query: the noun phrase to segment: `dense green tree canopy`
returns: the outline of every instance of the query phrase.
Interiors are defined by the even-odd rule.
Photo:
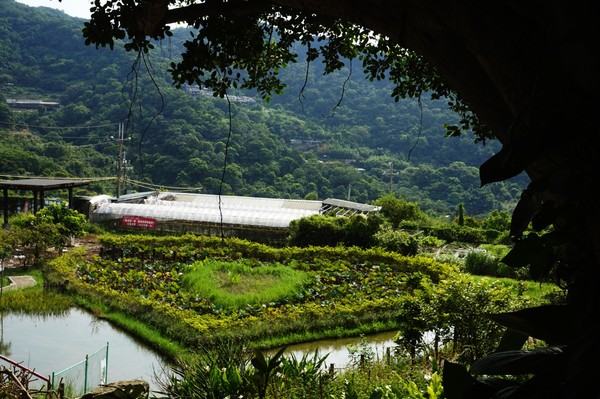
[[[499,138],[503,148],[480,167],[481,184],[508,179],[525,170],[532,179],[513,215],[512,232],[517,244],[507,262],[529,265],[536,277],[556,276],[569,287],[569,309],[544,313],[545,317],[528,317],[541,311],[498,318],[526,336],[536,331],[541,339],[566,346],[536,354],[546,359],[535,366],[513,352],[501,353],[475,365],[470,371],[483,374],[508,374],[516,369],[536,376],[521,386],[483,383],[475,391],[488,398],[496,391],[500,397],[580,397],[597,371],[598,346],[595,341],[599,330],[600,302],[597,292],[600,251],[600,214],[593,195],[599,180],[597,107],[598,70],[597,43],[598,4],[559,0],[520,2],[502,0],[494,2],[405,0],[276,0],[246,1],[110,0],[94,4],[92,18],[83,31],[87,44],[113,47],[118,39],[124,39],[126,48],[144,54],[153,46],[153,40],[170,35],[169,23],[187,22],[193,29],[180,60],[172,63],[169,69],[175,85],[196,82],[224,95],[228,87],[253,87],[266,97],[283,90],[283,83],[278,79],[281,68],[296,60],[295,45],[302,44],[309,61],[324,60],[326,73],[343,67],[345,59],[360,59],[365,74],[375,80],[389,77],[396,85],[393,94],[399,97],[431,93],[444,96],[463,117],[449,132],[457,135],[461,128],[472,128],[480,139]],[[463,397],[466,391],[446,384],[448,398]],[[530,222],[537,231],[550,233],[522,235]],[[539,364],[554,364],[551,370],[540,368]],[[479,383],[465,376],[464,381],[475,386]],[[512,364],[515,368],[501,368],[500,364]]]
[[[344,58],[361,58],[363,69],[373,80],[388,77],[397,84],[395,94],[401,97],[429,91],[449,97],[453,107],[461,111],[467,105],[474,113],[464,112],[463,127],[472,127],[482,140],[495,135],[503,144],[502,150],[482,166],[480,177],[483,184],[508,178],[526,169],[533,181],[513,215],[513,233],[518,240],[530,220],[540,230],[553,224],[554,232],[539,239],[534,236],[521,238],[521,244],[529,242],[528,260],[512,255],[546,275],[556,264],[568,264],[561,275],[570,286],[573,304],[580,313],[577,332],[590,332],[598,328],[591,320],[598,320],[598,302],[589,281],[597,281],[599,245],[598,229],[599,213],[589,190],[598,183],[598,131],[594,119],[598,81],[594,39],[597,35],[596,9],[562,1],[516,3],[504,1],[494,3],[462,1],[439,2],[421,1],[302,1],[296,0],[183,2],[130,0],[96,7],[91,22],[84,31],[89,44],[114,46],[113,38],[128,39],[128,48],[145,51],[149,46],[148,37],[161,38],[170,32],[166,23],[184,21],[196,28],[180,62],[171,64],[171,73],[175,83],[197,82],[224,94],[227,87],[254,87],[266,96],[283,90],[278,78],[278,70],[297,57],[290,49],[297,41],[305,46],[309,61],[322,57],[326,72],[341,68]],[[585,384],[575,372],[558,391],[550,390],[552,396],[569,397]],[[583,355],[577,351],[570,359]]]
[[[321,63],[311,63],[308,69],[302,53],[297,62],[280,71],[279,76],[288,85],[283,94],[274,95],[268,104],[253,91],[232,91],[253,98],[251,102],[235,102],[231,94],[231,137],[229,141],[229,109],[227,99],[212,96],[210,92],[194,93],[188,85],[181,90],[172,88],[167,70],[169,62],[175,61],[189,35],[184,27],[176,28],[168,42],[155,43],[156,49],[147,56],[157,88],[143,71],[136,54],[117,47],[113,52],[82,45],[81,27],[84,22],[47,7],[32,8],[12,0],[0,0],[0,26],[5,27],[6,40],[0,42],[0,82],[7,98],[42,98],[60,102],[60,107],[35,111],[15,109],[5,104],[5,112],[0,112],[0,173],[12,176],[34,175],[90,178],[96,182],[85,189],[89,193],[114,193],[118,146],[115,140],[117,122],[126,120],[128,140],[124,143],[123,152],[126,164],[121,194],[157,188],[197,190],[210,194],[222,193],[235,195],[322,199],[333,197],[368,203],[392,191],[399,196],[418,203],[428,215],[452,215],[458,203],[464,203],[468,215],[482,216],[494,209],[512,210],[528,180],[524,173],[509,181],[479,187],[478,166],[499,148],[498,143],[474,144],[471,133],[450,139],[444,138],[443,123],[456,123],[459,119],[448,108],[444,99],[402,99],[396,103],[390,95],[393,87],[388,80],[369,82],[359,71],[358,62],[326,77]],[[46,36],[52,36],[52,47],[40,46]],[[226,153],[227,159],[225,182],[221,184]],[[132,91],[134,77],[142,90]],[[32,74],[44,77],[43,81],[28,78]],[[35,49],[36,57],[31,57],[28,49]]]

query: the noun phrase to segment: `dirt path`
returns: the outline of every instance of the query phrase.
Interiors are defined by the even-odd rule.
[[[8,285],[1,288],[4,290],[8,290],[28,287],[33,286],[37,284],[36,280],[30,276],[8,276],[8,279],[12,282]]]
[[[76,239],[74,246],[77,247],[82,246],[86,247],[87,251],[87,258],[90,258],[96,255],[100,255],[100,249],[101,245],[99,243],[96,235],[92,234],[89,234],[84,237]]]

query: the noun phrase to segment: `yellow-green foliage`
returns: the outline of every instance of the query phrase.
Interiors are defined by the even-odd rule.
[[[239,259],[253,259],[263,262],[277,262],[285,264],[293,261],[311,263],[344,259],[349,259],[356,262],[385,263],[395,268],[399,271],[409,272],[418,271],[431,275],[434,280],[444,277],[457,271],[458,269],[436,261],[419,257],[403,256],[393,252],[388,252],[379,248],[363,249],[356,247],[315,247],[299,248],[295,247],[275,248],[262,244],[235,238],[222,238],[211,236],[186,235],[178,236],[120,235],[107,234],[99,236],[99,240],[108,253],[133,255],[147,259],[151,256],[165,260],[183,260],[211,258],[229,261]]]
[[[44,292],[43,290],[32,288],[27,288],[18,290],[4,291],[0,299],[0,312],[7,311],[20,313],[44,315],[44,316],[57,315],[61,315],[68,311],[73,306],[73,302],[68,297],[52,292]]]
[[[278,249],[238,239],[225,239],[192,235],[175,237],[102,235],[100,239],[104,249],[102,258],[85,256],[84,252],[73,250],[51,264],[48,281],[55,286],[61,286],[94,306],[97,312],[118,312],[147,324],[159,333],[189,348],[226,336],[240,335],[257,346],[275,342],[282,344],[309,337],[339,336],[344,333],[359,334],[400,327],[405,304],[427,285],[460,280],[458,268],[426,257],[407,257],[377,249],[307,247]]]

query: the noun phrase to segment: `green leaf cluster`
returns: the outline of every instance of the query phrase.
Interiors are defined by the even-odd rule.
[[[421,257],[406,257],[377,250],[363,250],[358,248],[294,247],[277,249],[241,240],[191,236],[178,237],[125,236],[103,235],[104,258],[87,259],[75,250],[57,260],[49,281],[67,287],[72,292],[125,313],[150,325],[163,335],[191,348],[198,342],[207,342],[235,331],[244,331],[244,336],[259,347],[261,341],[279,337],[282,343],[298,334],[340,334],[340,327],[349,332],[396,328],[417,317],[431,323],[422,325],[421,334],[431,328],[434,322],[443,332],[448,330],[448,320],[464,325],[472,324],[478,311],[472,302],[494,305],[487,311],[513,308],[520,303],[505,288],[503,294],[487,285],[480,289],[466,288],[456,282],[468,280],[460,279],[457,267]],[[259,302],[237,290],[240,283],[210,278],[207,269],[218,270],[224,266],[230,271],[243,274],[243,279],[262,281],[267,272],[281,283],[285,274],[303,276],[276,297],[271,296]],[[204,285],[222,285],[222,299],[228,295],[236,299],[224,308],[223,300],[198,286],[198,276],[206,276]],[[470,308],[470,313],[448,309],[440,313],[445,317],[434,318],[435,312],[461,302]],[[477,327],[489,340],[494,340],[493,328],[490,324],[487,328]],[[420,311],[407,318],[409,303],[417,304]],[[472,339],[472,344],[479,347],[482,343],[464,332],[461,340]],[[466,319],[461,321],[447,318],[455,313]],[[474,298],[460,299],[469,292]],[[453,301],[442,300],[449,293]],[[416,323],[406,323],[414,330]]]

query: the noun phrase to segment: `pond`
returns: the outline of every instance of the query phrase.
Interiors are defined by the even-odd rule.
[[[168,368],[168,362],[146,346],[104,320],[98,319],[88,312],[75,308],[61,316],[42,317],[26,315],[10,314],[0,315],[0,353],[44,376],[50,376],[84,360],[86,356],[94,353],[108,345],[108,382],[121,380],[142,379],[149,383],[152,392],[158,389],[155,376]],[[391,331],[363,337],[331,339],[296,344],[288,346],[284,355],[288,357],[292,355],[299,359],[304,356],[311,357],[317,352],[319,357],[327,356],[324,367],[333,367],[337,370],[349,367],[352,360],[349,347],[357,348],[358,353],[366,351],[372,354],[377,358],[382,359],[388,349],[396,345],[392,342],[397,332]],[[273,355],[277,350],[267,351],[267,355]],[[0,366],[8,366],[1,359]]]
[[[388,350],[392,350],[397,345],[393,342],[398,331],[389,331],[362,337],[358,337],[327,339],[295,344],[287,346],[283,356],[288,357],[293,355],[296,359],[300,359],[304,356],[311,358],[316,353],[319,358],[327,356],[324,366],[331,367],[338,370],[347,368],[352,366],[352,362],[358,360],[358,358],[354,359],[351,350],[356,353],[357,358],[360,353],[369,353],[373,355],[374,359],[383,360]],[[278,351],[276,350],[266,352],[272,356]]]
[[[107,321],[98,319],[84,311],[74,308],[62,316],[45,317],[13,314],[0,314],[0,353],[44,376],[50,376],[84,360],[86,356],[94,353],[108,345],[107,382],[122,380],[142,379],[148,382],[151,390],[156,390],[155,373],[160,373],[169,363],[150,349],[113,326]],[[0,366],[10,366],[4,362],[0,361]]]

